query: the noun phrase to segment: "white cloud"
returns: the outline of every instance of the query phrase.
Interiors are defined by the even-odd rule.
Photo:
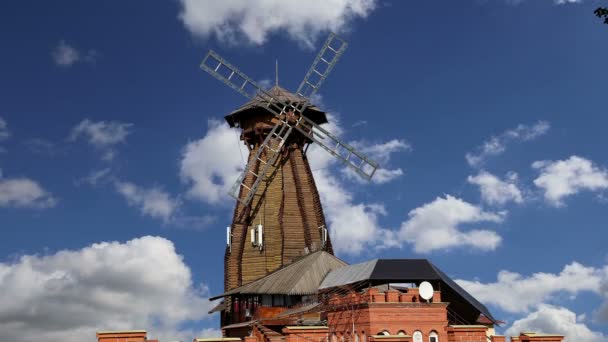
[[[95,170],[91,171],[88,175],[76,181],[76,184],[79,185],[82,183],[87,183],[90,185],[95,186],[101,182],[110,178],[111,168],[102,168],[104,169]]]
[[[337,253],[356,255],[361,253],[366,246],[386,245],[390,246],[393,241],[384,239],[391,234],[379,224],[379,218],[386,214],[384,207],[381,203],[368,203],[356,201],[352,192],[348,191],[346,186],[333,174],[327,168],[314,171],[315,182],[320,194],[334,249]],[[309,156],[313,154],[309,152]]]
[[[84,54],[74,47],[68,44],[62,39],[57,45],[51,52],[51,55],[56,65],[63,67],[68,67],[78,62],[85,61],[85,62],[94,63],[98,57],[98,53],[94,50],[89,50]]]
[[[148,329],[150,337],[160,337],[164,341],[171,339],[192,340],[195,334],[208,334],[212,332],[207,330],[195,331],[180,330],[180,326],[187,322],[199,321],[208,317],[207,312],[213,304],[208,301],[206,286],[193,286],[190,268],[184,264],[182,256],[177,254],[171,241],[158,237],[146,236],[123,243],[115,242],[97,243],[79,250],[64,250],[48,256],[26,255],[11,263],[0,263],[0,341],[28,342],[44,340],[72,342],[92,340],[96,331],[113,330]]]
[[[336,167],[344,168],[335,158],[316,144],[312,144],[307,153],[321,198],[334,249],[339,253],[358,254],[367,246],[376,246],[395,245],[394,241],[386,238],[391,232],[379,225],[379,218],[386,214],[383,203],[357,201],[353,192],[347,190],[348,186],[338,177],[341,173],[336,171]],[[183,181],[190,185],[189,195],[209,203],[217,204],[222,203],[234,204],[226,194],[244,166],[249,152],[238,138],[238,131],[216,120],[209,120],[208,130],[203,138],[189,143],[183,149],[180,167],[180,174]],[[357,143],[358,148],[377,157],[383,162],[388,163],[392,153],[410,149],[406,141],[394,139],[389,141],[376,144]],[[329,123],[324,127],[338,137],[343,131],[337,117],[329,114]]]
[[[0,118],[0,142],[6,140],[10,137],[10,132],[9,132],[7,123],[1,116]]]
[[[482,170],[475,176],[469,176],[467,179],[469,183],[478,185],[481,192],[482,200],[487,203],[493,205],[503,205],[511,201],[518,203],[523,203],[523,196],[521,191],[517,185],[517,173],[509,173],[504,181],[489,172]]]
[[[312,144],[307,153],[320,195],[334,248],[337,253],[356,255],[361,253],[366,247],[395,247],[399,245],[392,231],[381,226],[379,219],[386,214],[385,206],[379,202],[356,201],[354,192],[348,190],[349,186],[342,181],[335,170],[336,165],[341,168],[341,173],[349,177],[360,177],[342,164],[334,157],[316,144]],[[409,145],[402,140],[393,139],[385,143],[373,144],[367,144],[363,142],[357,142],[352,145],[365,153],[372,153],[386,163],[390,162],[390,155],[395,152],[409,149]],[[329,123],[323,127],[339,138],[343,133],[339,118],[332,114],[328,116]]]
[[[293,0],[267,0],[254,2],[247,0],[227,0],[219,2],[190,0],[181,0],[181,7],[179,18],[185,26],[193,35],[204,38],[214,36],[220,41],[233,44],[242,40],[257,45],[263,45],[270,34],[286,32],[290,38],[310,47],[322,31],[344,31],[349,29],[350,24],[354,19],[367,17],[376,7],[376,0],[334,0],[330,1],[318,0],[301,1]]]
[[[60,66],[70,66],[75,63],[80,59],[80,55],[78,51],[73,47],[69,45],[63,40],[61,40],[52,52],[51,54],[55,63]]]
[[[486,159],[489,157],[501,154],[506,150],[508,144],[515,141],[529,141],[547,133],[550,128],[550,124],[544,121],[540,121],[531,126],[520,124],[516,128],[508,130],[496,136],[493,136],[476,149],[476,151],[467,153],[465,157],[469,165],[473,167],[478,167],[484,164]]]
[[[88,142],[90,144],[103,152],[102,157],[103,160],[110,161],[114,158],[116,151],[112,148],[116,145],[125,142],[128,135],[131,133],[130,128],[133,124],[114,121],[101,121],[95,122],[88,119],[85,119],[75,126],[72,130],[68,140],[73,141],[77,140],[80,137],[84,137]]]
[[[373,144],[362,141],[356,141],[351,143],[352,146],[360,152],[379,164],[379,167],[374,174],[371,181],[377,184],[383,184],[391,181],[405,174],[401,168],[391,169],[381,167],[386,166],[390,161],[391,155],[398,152],[411,151],[411,145],[404,140],[393,139],[386,142]],[[366,182],[357,173],[350,168],[347,167],[343,169],[344,174],[349,178],[361,182]]]
[[[127,200],[128,204],[138,208],[143,215],[161,219],[165,222],[169,222],[180,206],[180,201],[161,189],[157,187],[155,187],[148,189],[140,187],[130,182],[116,181],[115,186],[116,190]]]
[[[415,251],[419,253],[428,253],[438,249],[446,249],[458,247],[468,247],[485,251],[497,249],[503,239],[494,231],[478,229],[466,231],[461,230],[460,225],[473,223],[488,222],[498,223],[503,221],[504,213],[487,212],[478,207],[447,194],[445,198],[439,197],[433,201],[410,211],[408,220],[402,223],[399,235],[400,239],[413,245]]]
[[[608,336],[599,332],[595,332],[589,329],[584,322],[578,321],[575,313],[563,307],[541,304],[536,310],[525,317],[514,322],[510,328],[505,331],[506,335],[517,336],[522,332],[531,331],[540,333],[565,335],[565,341],[572,342],[585,342],[608,341]]]
[[[574,296],[583,291],[599,293],[600,283],[607,273],[601,269],[585,266],[576,262],[572,262],[564,267],[562,271],[558,274],[539,272],[526,277],[519,273],[503,270],[498,273],[497,281],[493,283],[483,283],[478,281],[458,280],[456,281],[475,297],[482,302],[495,305],[503,310],[515,313],[528,311],[545,302],[550,300],[560,293],[567,293]]]
[[[47,208],[55,206],[57,201],[50,193],[45,190],[36,182],[27,178],[2,178],[2,175],[0,171],[0,207],[31,208]]]
[[[566,160],[550,161],[537,161],[532,164],[533,168],[537,169],[540,173],[539,177],[534,180],[534,184],[544,191],[544,198],[550,203],[556,206],[563,205],[562,199],[567,196],[573,195],[583,190],[596,191],[608,188],[608,170],[597,167],[591,161],[581,157],[576,156],[572,156]]]
[[[239,134],[237,130],[231,128],[226,124],[216,120],[208,120],[208,132],[203,138],[189,143],[182,149],[182,158],[180,162],[180,175],[182,180],[191,186],[188,193],[192,197],[214,204],[218,204],[222,202],[234,203],[228,200],[228,192],[244,167],[249,151],[239,139]]]
[[[604,267],[604,273],[606,274],[605,278],[601,281],[599,290],[601,295],[604,300],[600,307],[596,313],[598,320],[604,322],[608,322],[608,267]]]

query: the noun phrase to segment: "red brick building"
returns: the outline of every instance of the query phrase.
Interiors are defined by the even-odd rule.
[[[291,264],[246,285],[236,288],[214,298],[225,298],[213,311],[222,312],[222,330],[225,337],[241,337],[247,342],[287,341],[292,342],[372,342],[376,341],[399,342],[503,342],[507,338],[495,334],[494,326],[502,322],[495,319],[486,307],[479,302],[429,261],[424,259],[378,259],[350,266],[327,252],[319,251],[305,256]],[[513,341],[562,341],[564,336],[523,333],[517,337],[513,337]],[[429,295],[421,296],[419,285],[424,282],[430,283],[434,291]]]
[[[245,285],[226,292],[211,299],[224,299],[212,312],[221,312],[222,337],[197,339],[193,342],[232,342],[236,341],[253,342],[506,342],[507,338],[495,334],[494,326],[502,322],[495,319],[485,306],[479,302],[429,261],[424,259],[377,259],[351,266],[323,250],[302,257],[291,264]],[[97,332],[98,342],[150,342],[144,330],[122,332]],[[510,337],[511,342],[563,342],[563,336],[523,332],[518,336]],[[421,292],[421,285],[425,282],[431,284],[433,290]]]

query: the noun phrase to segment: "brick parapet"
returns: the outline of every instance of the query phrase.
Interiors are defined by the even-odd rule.
[[[329,298],[328,303],[330,305],[341,305],[348,304],[350,305],[364,303],[426,303],[426,300],[420,297],[419,290],[418,288],[411,288],[407,289],[407,292],[402,292],[395,290],[389,290],[381,293],[377,288],[371,288],[363,293],[353,293],[343,296],[335,294]],[[431,300],[432,303],[441,303],[441,294],[439,291],[435,291]]]
[[[132,331],[113,331],[97,332],[96,335],[98,342],[146,342],[147,338],[147,332],[144,330],[134,330]]]

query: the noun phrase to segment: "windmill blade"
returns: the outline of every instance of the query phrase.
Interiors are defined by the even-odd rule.
[[[303,113],[310,104],[307,100],[299,103],[290,103],[282,102],[262,88],[254,81],[216,53],[210,50],[201,64],[201,68],[249,99],[260,99],[265,104],[265,108],[277,117],[278,121],[267,136],[254,157],[247,165],[231,189],[229,194],[245,206],[249,205],[271,165],[275,163],[286,140],[295,128],[353,169],[360,175],[368,180],[372,177],[378,166],[364,155],[332,135],[326,130],[304,116]],[[293,111],[298,118],[295,124],[290,124],[285,118],[284,114],[289,111]],[[246,184],[248,175],[252,175],[254,181],[250,187]],[[255,172],[253,165],[259,162],[261,166]],[[266,160],[262,160],[262,154],[266,151]],[[241,197],[241,189],[246,193]],[[337,59],[333,58],[334,64]],[[345,47],[343,44],[342,52]]]
[[[210,50],[201,64],[201,68],[249,99],[260,99],[265,105],[266,109],[276,116],[279,120],[267,136],[254,157],[247,165],[231,189],[229,195],[239,201],[245,206],[249,205],[262,181],[270,168],[275,162],[279,155],[282,147],[292,131],[292,126],[285,121],[283,114],[289,110],[301,115],[310,104],[306,101],[299,103],[283,103],[266,91],[254,81],[216,53]],[[248,175],[253,176],[253,183],[248,187]],[[259,162],[261,167],[254,171],[254,165]],[[261,157],[265,152],[266,160]]]
[[[310,104],[307,100],[299,103],[283,103],[265,90],[254,81],[212,50],[211,49],[201,63],[200,67],[219,80],[251,100],[255,99],[259,99],[263,101],[267,109],[276,116],[280,116],[287,111],[292,110],[299,114],[303,113]]]
[[[324,45],[318,54],[297,90],[296,94],[308,99],[317,92],[320,87],[342,55],[347,47],[347,42],[332,32],[327,39]]]
[[[355,148],[342,141],[323,128],[304,116],[301,116],[293,127],[318,144],[324,149],[352,169],[364,179],[371,180],[379,165],[370,159],[362,153],[355,150]]]

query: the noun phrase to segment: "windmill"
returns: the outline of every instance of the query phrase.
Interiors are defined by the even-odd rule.
[[[379,165],[319,125],[328,122],[325,113],[311,103],[311,99],[323,83],[346,49],[347,43],[341,38],[331,32],[294,95],[277,84],[267,91],[215,52],[210,50],[200,65],[202,69],[249,99],[248,103],[225,117],[231,127],[242,128],[241,139],[250,150],[247,164],[229,193],[236,201],[232,225],[227,228],[227,245],[225,257],[225,289],[229,290],[255,280],[291,262],[305,251],[320,249],[332,252],[331,242],[326,227],[319,196],[306,155],[307,146],[314,142],[366,179],[370,180]]]

